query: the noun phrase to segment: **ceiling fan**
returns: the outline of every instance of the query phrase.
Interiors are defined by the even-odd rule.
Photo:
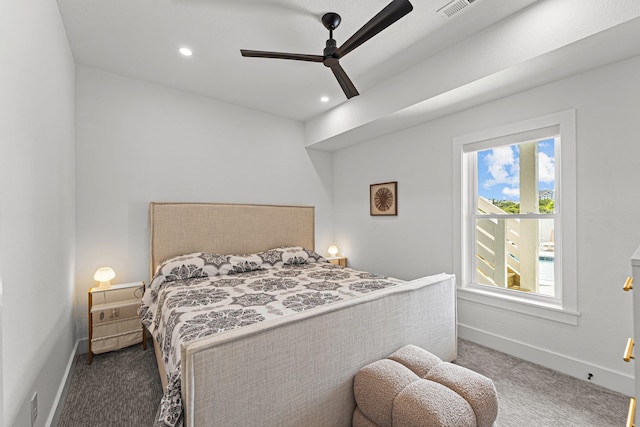
[[[339,63],[341,58],[413,10],[411,3],[407,0],[394,0],[357,31],[338,48],[333,36],[333,32],[339,25],[341,21],[341,16],[333,12],[327,13],[322,16],[322,23],[329,31],[329,37],[322,55],[315,55],[247,50],[240,50],[243,57],[275,58],[315,62],[321,62],[332,71],[345,94],[348,99],[360,94]]]

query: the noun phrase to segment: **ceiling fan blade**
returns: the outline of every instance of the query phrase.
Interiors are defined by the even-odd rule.
[[[344,56],[360,45],[364,43],[377,34],[413,10],[412,4],[407,0],[394,0],[389,4],[355,33],[336,50],[334,56],[340,58]]]
[[[278,59],[284,59],[305,61],[316,62],[323,62],[323,56],[319,55],[298,54],[288,53],[275,52],[263,51],[245,50],[241,50],[242,56],[247,57],[271,58]]]
[[[352,82],[347,75],[343,68],[337,63],[330,67],[338,82],[343,90],[345,94],[348,99],[360,95]]]

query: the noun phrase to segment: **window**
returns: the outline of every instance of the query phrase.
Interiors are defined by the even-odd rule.
[[[472,233],[468,237],[472,239],[473,259],[476,267],[471,269],[472,283],[537,294],[557,299],[555,283],[555,234],[557,227],[555,210],[556,204],[554,188],[556,180],[555,148],[560,146],[559,136],[555,129],[550,129],[548,138],[468,152],[468,161],[473,172],[469,174],[473,189],[472,198],[469,202]]]
[[[573,324],[577,323],[577,307],[575,211],[575,111],[567,111],[473,134],[454,138],[454,182],[458,190],[453,209],[460,219],[459,235],[454,236],[458,253],[456,257],[460,298]]]

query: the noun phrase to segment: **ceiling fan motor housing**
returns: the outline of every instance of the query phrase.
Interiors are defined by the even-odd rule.
[[[332,38],[326,41],[326,46],[323,52],[324,59],[323,60],[323,64],[327,67],[335,66],[339,62],[338,58],[333,56],[333,55],[337,49],[336,41]]]

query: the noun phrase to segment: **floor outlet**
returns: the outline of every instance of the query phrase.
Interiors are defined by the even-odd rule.
[[[31,400],[31,425],[32,427],[35,423],[38,414],[37,395],[37,391],[33,396]]]

